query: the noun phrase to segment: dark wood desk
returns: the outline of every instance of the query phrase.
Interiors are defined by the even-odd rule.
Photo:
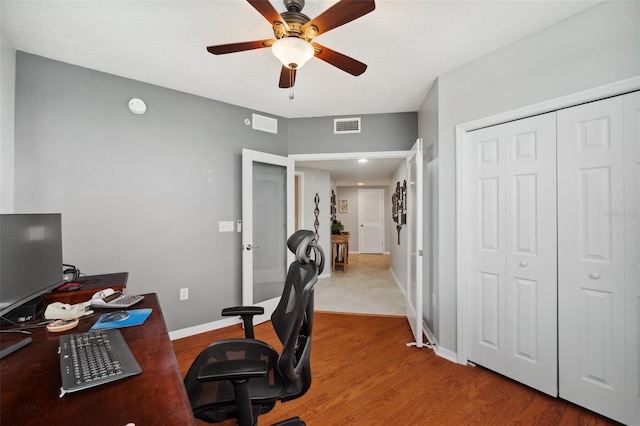
[[[153,312],[143,325],[120,329],[143,371],[140,375],[86,390],[58,397],[61,380],[59,366],[58,346],[60,333],[50,333],[45,328],[33,329],[33,342],[0,360],[0,425],[72,425],[81,424],[123,426],[133,422],[136,426],[161,425],[196,425],[156,294],[147,294],[135,308],[152,308]],[[80,321],[79,327],[63,333],[75,333],[88,330],[97,320],[97,315]],[[1,334],[0,339],[10,338],[5,334]],[[25,336],[18,333],[17,340]]]
[[[45,301],[47,304],[55,301],[72,304],[83,302],[89,300],[97,292],[107,288],[111,288],[116,291],[123,291],[126,287],[128,276],[127,272],[114,273],[79,277],[76,281],[83,286],[78,290],[62,292],[53,292],[45,294]]]

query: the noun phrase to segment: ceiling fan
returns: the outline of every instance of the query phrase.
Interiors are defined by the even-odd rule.
[[[316,37],[331,30],[354,20],[374,10],[375,6],[374,0],[340,0],[313,20],[301,12],[306,0],[283,0],[287,11],[279,14],[268,0],[247,0],[249,4],[268,20],[273,28],[275,39],[269,39],[212,46],[206,48],[211,53],[217,55],[271,47],[273,54],[283,63],[279,83],[279,88],[292,88],[295,83],[296,71],[314,56],[346,72],[355,76],[361,75],[366,69],[368,65],[312,41]]]

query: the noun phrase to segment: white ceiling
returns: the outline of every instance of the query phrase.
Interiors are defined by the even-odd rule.
[[[387,186],[391,183],[390,178],[393,173],[406,158],[369,158],[366,163],[359,163],[357,159],[296,161],[296,167],[303,167],[320,170],[329,171],[336,183],[336,186],[354,186],[361,184],[368,186]]]
[[[363,75],[355,77],[314,58],[298,71],[294,100],[289,100],[289,90],[277,88],[281,66],[268,49],[215,56],[206,51],[206,46],[228,43],[273,38],[271,26],[253,7],[243,0],[44,0],[0,0],[1,28],[17,50],[221,101],[286,118],[402,112],[417,111],[437,77],[468,62],[591,7],[599,2],[578,0],[488,1],[376,0],[376,9],[367,15],[318,37],[318,43],[366,63],[369,67]],[[336,1],[307,0],[303,12],[313,19]],[[270,0],[279,13],[285,10],[281,0]]]

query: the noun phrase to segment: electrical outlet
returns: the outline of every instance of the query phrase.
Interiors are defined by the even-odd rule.
[[[180,291],[180,300],[187,300],[189,297],[189,289],[187,288],[181,288]]]

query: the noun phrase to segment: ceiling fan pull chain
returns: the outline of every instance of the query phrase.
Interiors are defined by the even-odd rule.
[[[292,100],[294,99],[294,85],[293,81],[294,71],[291,67],[289,70],[290,78],[290,90],[289,99]]]

